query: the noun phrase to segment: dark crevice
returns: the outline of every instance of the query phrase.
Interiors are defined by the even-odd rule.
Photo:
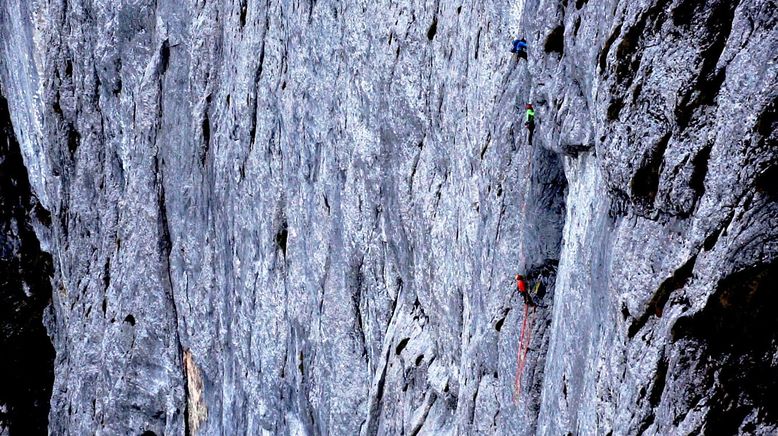
[[[564,51],[564,34],[565,30],[564,26],[560,24],[555,28],[552,31],[547,37],[545,41],[544,47],[545,53],[557,53],[562,55]]]
[[[564,399],[567,400],[568,396],[567,383],[566,379],[563,374],[562,387],[562,391]]]
[[[588,3],[588,0],[576,0],[575,7],[580,10],[584,5]]]
[[[718,229],[711,233],[705,240],[703,244],[703,249],[706,251],[710,251],[716,244],[717,243],[723,229]]]
[[[407,345],[409,341],[409,338],[403,338],[398,344],[396,347],[395,351],[396,355],[400,355]]]
[[[636,433],[635,434],[641,435],[646,434],[646,430],[654,423],[655,419],[655,413],[651,410],[648,415],[641,422]]]
[[[775,144],[778,138],[778,96],[775,96],[771,102],[767,105],[757,119],[755,129],[762,138],[759,141],[759,148]],[[767,195],[770,199],[775,200],[778,196],[778,160],[774,153],[772,157],[766,164],[766,168],[759,171],[754,181],[754,186],[757,192]]]
[[[625,104],[622,98],[615,97],[610,103],[607,109],[607,121],[616,121],[619,117],[620,113],[623,108]]]
[[[255,86],[258,85],[262,75],[264,67],[265,53],[265,43],[263,39],[262,45],[260,49],[258,65],[255,73],[254,82]],[[266,25],[267,27],[267,22]],[[267,33],[267,28],[266,31]]]
[[[43,251],[33,229],[32,216],[46,216],[31,189],[19,146],[14,133],[7,102],[0,93],[0,357],[0,373],[3,377],[0,387],[0,434],[5,429],[11,435],[47,435],[48,418],[53,381],[54,350],[42,321],[44,311],[51,299],[52,290],[50,280],[53,270],[51,256]]]
[[[624,33],[621,41],[617,47],[616,52],[616,58],[619,60],[616,65],[616,84],[628,86],[632,83],[636,72],[640,65],[644,49],[643,45],[645,40],[653,36],[661,26],[666,18],[664,12],[670,0],[658,0],[645,10],[640,16],[636,23],[629,27]],[[604,67],[603,63],[601,58],[601,67]]]
[[[768,137],[772,135],[776,135],[776,131],[778,131],[778,95],[776,95],[770,103],[766,105],[764,109],[757,119],[756,126],[756,130],[762,137]]]
[[[726,78],[726,72],[725,67],[717,69],[717,65],[731,33],[734,14],[740,1],[718,1],[710,8],[704,10],[709,13],[703,27],[705,34],[700,37],[702,44],[706,47],[700,54],[701,61],[697,78],[692,84],[687,93],[682,96],[676,108],[675,113],[679,127],[683,130],[690,126],[696,113],[695,109],[700,107],[713,105]],[[689,9],[693,9],[690,4]]]
[[[254,88],[253,94],[249,97],[251,101],[250,123],[249,135],[252,146],[256,141],[257,119],[259,100],[258,96],[259,92],[259,84],[263,72],[265,55],[265,43],[264,39],[260,48],[259,58],[259,62],[254,74],[254,78],[253,82]],[[269,24],[266,19],[265,28],[266,33]],[[285,81],[282,87],[282,90],[285,86]]]
[[[115,67],[115,81],[113,84],[111,91],[114,96],[118,96],[122,92],[123,86],[123,82],[121,76],[122,64],[120,58],[117,58],[114,63]]]
[[[371,435],[375,435],[378,434],[379,418],[382,408],[382,404],[385,387],[389,356],[390,351],[388,349],[385,354],[380,376],[378,380],[375,397],[375,401],[371,401],[368,412],[368,417],[367,421],[369,422],[367,433]]]
[[[768,263],[760,263],[729,275],[719,281],[703,310],[693,315],[680,318],[672,328],[673,341],[686,341],[685,349],[699,351],[693,362],[699,362],[694,369],[696,379],[702,385],[696,390],[704,390],[712,393],[709,402],[710,408],[706,418],[708,428],[717,428],[717,434],[737,434],[742,422],[751,411],[758,411],[761,422],[776,422],[778,418],[778,404],[774,400],[778,387],[778,367],[775,362],[775,345],[778,340],[778,325],[775,321],[775,309],[778,305],[778,295],[775,291],[775,284],[778,279],[778,263],[774,258]]]
[[[697,0],[681,0],[671,13],[671,17],[673,21],[673,25],[676,27],[681,27],[689,25],[703,3],[702,3]]]
[[[694,158],[692,161],[693,169],[689,184],[696,194],[698,198],[703,195],[705,191],[704,182],[708,172],[708,162],[712,148],[712,145],[708,145],[701,150]]]
[[[709,106],[713,104],[725,80],[725,69],[722,68],[710,76],[698,79],[692,90],[687,93],[680,99],[675,112],[677,123],[680,129],[683,130],[690,126],[698,113],[694,110],[702,106]]]
[[[662,393],[663,393],[665,388],[668,368],[668,362],[665,358],[659,359],[659,361],[654,378],[654,382],[649,397],[649,402],[652,408],[654,408],[658,406],[660,402]]]
[[[67,138],[67,145],[71,156],[74,156],[80,144],[81,136],[74,126],[71,125],[68,129]]]
[[[671,136],[671,132],[667,132],[657,143],[644,161],[642,165],[635,173],[631,182],[631,188],[633,200],[637,203],[646,207],[652,207],[658,190],[662,163],[664,158],[664,154]]]
[[[486,152],[487,151],[491,141],[491,133],[487,133],[487,137],[483,147],[482,148],[480,154],[480,159],[483,160]]]
[[[179,312],[173,290],[171,260],[171,252],[173,248],[173,244],[168,215],[167,202],[164,179],[164,172],[165,162],[159,160],[157,156],[154,156],[153,161],[154,168],[153,173],[157,178],[156,182],[157,186],[157,203],[158,213],[157,222],[158,246],[159,260],[162,266],[162,271],[166,272],[163,283],[163,289],[165,293],[166,300],[164,303],[169,305],[169,310],[175,323],[179,322]],[[174,327],[175,341],[179,359],[184,359],[184,350],[182,346],[181,339],[178,329]],[[185,368],[181,367],[182,371],[181,376],[186,378]],[[185,406],[184,411],[185,416],[188,412],[188,406]],[[185,424],[185,432],[188,434],[188,430]],[[119,240],[117,243],[117,252],[119,247]],[[110,321],[115,323],[115,318]],[[134,316],[130,320],[134,322]]]
[[[437,25],[438,21],[437,20],[437,16],[434,16],[431,24],[428,29],[427,33],[427,37],[429,41],[433,40],[436,34],[437,30]]]
[[[247,15],[247,9],[246,0],[242,0],[240,4],[240,10],[239,17],[240,25],[241,29],[245,27]]]
[[[500,318],[495,324],[495,327],[494,327],[497,332],[500,332],[506,318],[504,317]]]
[[[525,201],[536,209],[525,216],[525,225],[533,235],[532,239],[549,243],[547,246],[531,245],[525,248],[527,257],[516,272],[524,275],[534,302],[538,305],[533,312],[532,323],[526,365],[521,375],[521,393],[523,405],[534,417],[527,427],[528,434],[537,433],[537,418],[541,405],[541,395],[551,335],[550,325],[554,308],[554,292],[565,218],[567,186],[561,154],[540,147],[532,148],[527,158],[535,162],[526,176],[529,187]],[[511,299],[513,309],[523,310],[524,303],[518,293],[512,292]],[[521,325],[516,325],[511,321],[511,328],[521,329]],[[511,287],[516,290],[516,284],[511,279]],[[496,318],[503,318],[505,314],[499,314]],[[520,333],[514,330],[516,336]]]
[[[362,294],[365,287],[365,278],[362,270],[364,263],[364,259],[360,259],[353,267],[353,281],[354,285],[351,294],[351,300],[355,321],[355,330],[358,335],[362,349],[362,357],[368,359],[367,341],[364,330],[362,310]]]
[[[620,23],[613,32],[608,38],[605,43],[604,46],[599,55],[599,62],[600,74],[604,73],[607,67],[607,55],[616,39],[620,36],[622,27]]]
[[[665,306],[671,294],[686,285],[692,275],[693,270],[696,263],[697,255],[694,255],[680,267],[668,278],[662,282],[649,302],[644,314],[629,326],[628,333],[628,337],[633,338],[645,325],[652,315],[657,317],[661,317]]]
[[[103,271],[103,292],[105,293],[108,289],[109,288],[111,279],[110,274],[110,258],[107,258],[104,264]]]
[[[203,112],[201,127],[203,142],[202,149],[200,155],[200,160],[201,166],[205,166],[207,155],[210,148],[211,132],[211,127],[209,115],[209,112],[211,100],[211,95],[209,94],[206,98],[206,103]]]
[[[642,32],[646,30],[642,27],[633,26],[626,32],[616,50],[616,55],[620,62],[617,62],[615,71],[616,75],[616,81],[619,83],[629,83],[634,76],[640,62],[640,53],[638,51],[638,46]]]
[[[755,188],[757,191],[765,194],[774,200],[778,197],[778,164],[774,164],[756,176],[755,183]]]
[[[169,65],[170,49],[169,41],[166,39],[162,44],[160,50],[160,75],[165,74],[167,70]]]
[[[53,112],[59,115],[62,115],[63,113],[60,103],[61,96],[59,91],[57,91],[54,96],[53,100],[52,107]]]
[[[275,241],[278,248],[282,250],[284,257],[286,257],[287,251],[288,227],[287,222],[284,220],[281,226],[276,235]]]
[[[475,46],[474,55],[474,59],[478,60],[480,44],[481,29],[480,27],[477,33]]]

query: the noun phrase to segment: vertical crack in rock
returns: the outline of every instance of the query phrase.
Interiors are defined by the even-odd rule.
[[[202,149],[200,153],[200,163],[202,167],[205,167],[206,161],[211,144],[211,125],[209,111],[211,103],[211,94],[206,96],[202,114],[202,119],[200,128],[202,136]]]
[[[438,21],[437,16],[438,15],[435,15],[427,31],[427,37],[429,41],[433,40],[437,32]]]

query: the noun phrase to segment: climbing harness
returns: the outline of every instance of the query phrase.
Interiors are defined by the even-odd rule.
[[[519,345],[517,355],[517,364],[514,395],[514,402],[517,403],[520,401],[522,377],[531,339],[531,333],[534,319],[534,315],[536,310],[534,304],[530,310],[530,304],[525,304],[524,314],[519,341]],[[534,293],[536,296],[541,282],[537,282],[534,288]],[[529,297],[534,302],[530,293]]]

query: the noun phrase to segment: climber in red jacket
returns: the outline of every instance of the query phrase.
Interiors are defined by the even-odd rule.
[[[535,302],[533,300],[528,291],[527,283],[524,278],[521,274],[516,274],[515,279],[516,277],[517,287],[518,291],[523,298],[526,305],[533,307],[535,306]]]

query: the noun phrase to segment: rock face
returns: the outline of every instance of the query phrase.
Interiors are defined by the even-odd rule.
[[[0,4],[0,82],[33,191],[52,218],[36,226],[37,237],[54,258],[49,329],[56,355],[49,427],[51,434],[400,434],[600,434],[773,433],[777,431],[778,337],[774,316],[778,225],[776,128],[778,11],[774,0],[609,0],[411,3],[199,1],[6,0]],[[525,272],[543,295],[540,307],[527,313],[512,281],[515,272]],[[520,331],[526,312],[529,348],[518,392],[514,390]],[[530,42],[529,62],[512,60],[506,48],[518,27]],[[515,106],[535,102],[537,129],[531,145]]]

